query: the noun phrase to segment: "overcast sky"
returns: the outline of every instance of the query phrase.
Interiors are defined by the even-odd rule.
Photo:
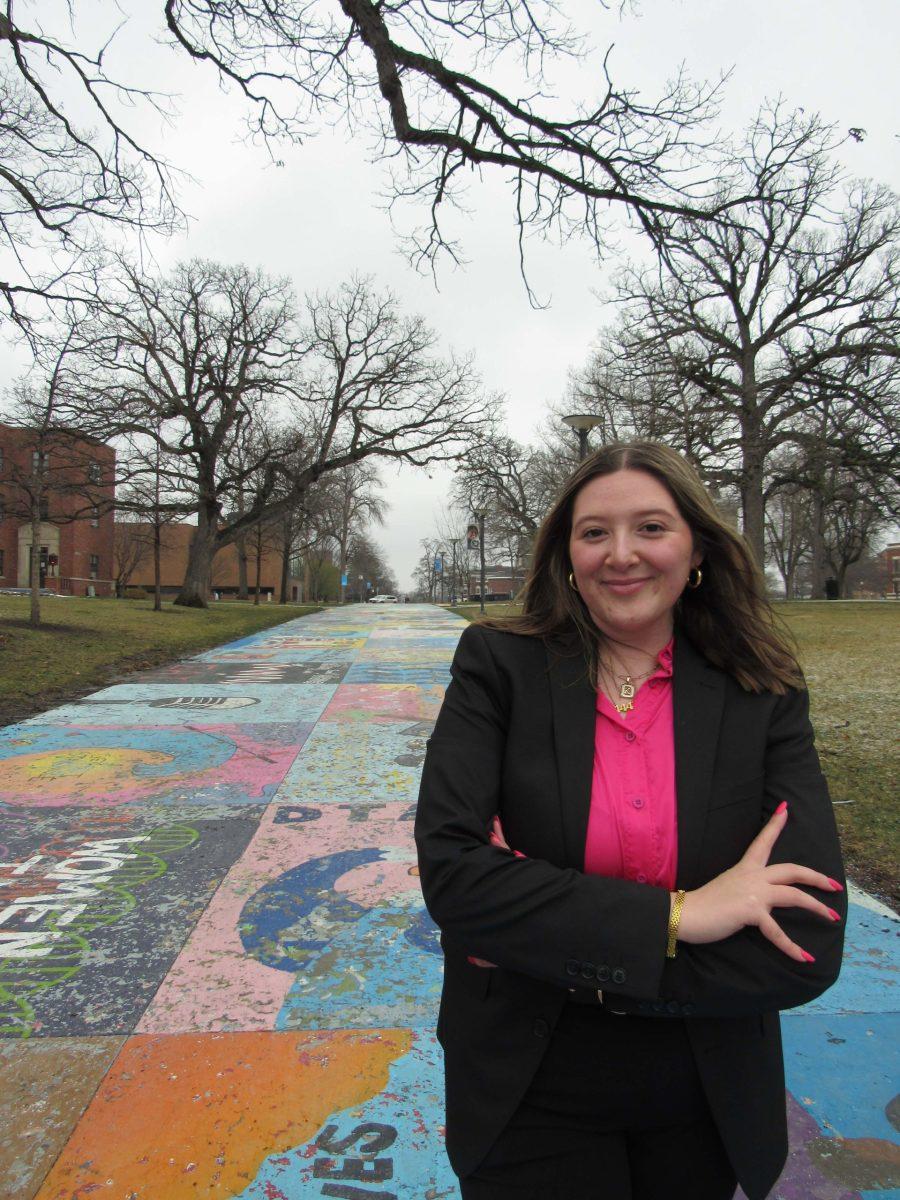
[[[505,393],[509,432],[528,441],[543,418],[544,406],[564,395],[568,369],[583,362],[605,314],[600,296],[616,255],[599,267],[586,244],[530,246],[530,279],[547,309],[532,309],[519,276],[510,188],[500,176],[472,177],[466,216],[460,225],[467,264],[453,271],[445,266],[436,283],[408,266],[380,197],[386,180],[363,140],[353,141],[343,128],[326,129],[300,147],[283,149],[283,165],[274,167],[264,150],[241,141],[243,103],[221,91],[211,68],[197,65],[151,39],[163,37],[162,0],[143,0],[110,49],[108,71],[177,95],[180,116],[163,137],[166,156],[194,176],[182,186],[181,201],[192,217],[188,234],[155,247],[162,268],[193,255],[243,263],[292,278],[298,291],[330,288],[357,271],[393,289],[406,309],[424,314],[446,348],[474,352],[486,388]],[[613,78],[652,99],[682,62],[693,77],[712,79],[729,70],[721,127],[736,130],[753,117],[763,99],[782,95],[787,105],[821,113],[826,120],[867,130],[865,142],[848,144],[843,159],[852,174],[875,177],[900,191],[900,73],[897,69],[900,11],[897,1],[763,0],[737,6],[732,0],[643,0],[635,13],[608,12],[595,0],[560,4],[602,52],[613,42]],[[384,528],[374,532],[403,588],[409,587],[420,544],[444,505],[451,478],[445,469],[426,472],[388,468],[384,473],[389,512]],[[600,60],[596,57],[559,80],[561,88],[586,97]],[[83,33],[115,12],[115,6],[79,0],[76,9]],[[60,0],[41,0],[42,13]]]

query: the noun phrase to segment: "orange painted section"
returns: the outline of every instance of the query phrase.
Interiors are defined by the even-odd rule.
[[[264,1158],[307,1143],[333,1113],[368,1100],[386,1087],[390,1064],[408,1050],[413,1037],[408,1030],[218,1033],[133,1037],[126,1043],[34,1200],[90,1200],[99,1195],[137,1200],[196,1200],[198,1196],[227,1198],[243,1191],[256,1176]]]

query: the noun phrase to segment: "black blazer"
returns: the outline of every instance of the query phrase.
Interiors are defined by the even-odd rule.
[[[463,632],[452,666],[452,679],[427,750],[416,822],[421,881],[428,910],[442,931],[446,970],[437,1032],[445,1054],[448,1155],[459,1176],[474,1171],[510,1118],[536,1071],[571,987],[597,987],[638,1018],[684,1017],[711,1110],[742,1186],[751,1200],[762,1200],[777,1179],[788,1151],[778,1010],[803,1004],[820,994],[838,978],[844,928],[794,907],[775,914],[781,924],[817,961],[807,965],[792,962],[752,928],[705,947],[680,944],[676,959],[665,959],[670,894],[663,888],[583,874],[594,748],[595,696],[578,643],[531,638],[471,625]],[[805,863],[845,882],[833,812],[813,743],[806,692],[750,694],[704,659],[682,635],[675,640],[673,696],[678,830],[677,887],[693,890],[736,863],[780,800],[789,802],[789,821],[770,860]],[[499,813],[508,843],[528,856],[519,860],[487,843],[488,826]],[[834,893],[826,901],[846,916],[846,893]],[[470,954],[498,964],[494,971],[468,964]]]

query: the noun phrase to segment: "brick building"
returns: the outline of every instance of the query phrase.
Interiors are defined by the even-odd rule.
[[[878,558],[883,567],[883,581],[882,594],[887,598],[900,599],[900,543],[892,542],[878,554]]]
[[[113,559],[115,452],[110,445],[63,430],[49,435],[0,423],[0,587],[29,588],[32,533],[30,511],[33,495],[38,497],[41,514],[40,537],[41,586],[66,595],[108,595],[112,593]],[[38,488],[34,484],[38,477],[44,481]]]
[[[527,575],[526,569],[522,567],[513,568],[507,565],[486,564],[485,573],[485,601],[509,601],[515,599],[525,582]],[[469,598],[480,599],[480,570],[476,568],[469,571]]]
[[[160,567],[161,589],[164,594],[173,595],[180,591],[185,575],[191,541],[197,526],[191,523],[173,523],[162,527],[160,542]],[[125,537],[136,539],[144,549],[137,557],[137,562],[127,580],[127,587],[154,588],[153,539],[152,525],[142,523],[119,523],[116,527],[116,537],[121,554],[126,550],[122,542]],[[239,588],[238,549],[233,542],[218,551],[213,561],[212,590],[223,597],[237,595]],[[278,599],[281,585],[282,557],[279,551],[263,547],[260,566],[260,592]],[[250,595],[255,593],[257,569],[254,534],[247,535],[247,579]],[[288,598],[296,601],[303,594],[301,581],[293,576],[289,579]]]

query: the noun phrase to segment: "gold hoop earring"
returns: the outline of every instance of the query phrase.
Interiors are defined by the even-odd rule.
[[[568,582],[570,587],[577,593],[578,589],[574,578],[574,574],[571,570],[568,575]]]
[[[687,583],[687,586],[692,589],[697,589],[701,585],[703,577],[702,570],[698,567],[692,567],[689,572]]]

